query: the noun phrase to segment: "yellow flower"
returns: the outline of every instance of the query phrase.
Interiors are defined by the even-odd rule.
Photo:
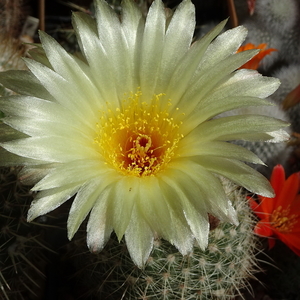
[[[87,243],[91,251],[99,251],[104,247],[113,229],[120,240],[124,235],[130,253],[135,263],[141,267],[147,259],[152,248],[154,237],[159,236],[173,243],[183,255],[190,252],[196,240],[202,249],[207,246],[209,228],[208,213],[224,221],[237,222],[235,211],[228,200],[218,177],[224,176],[253,192],[272,198],[273,192],[268,180],[243,162],[262,163],[253,153],[239,146],[227,142],[235,139],[280,141],[286,139],[287,135],[281,128],[287,126],[284,122],[263,116],[241,115],[214,119],[219,113],[240,107],[258,105],[271,105],[264,98],[275,92],[280,82],[276,79],[263,77],[255,71],[237,69],[256,54],[256,50],[236,53],[246,35],[246,29],[240,26],[216,37],[223,29],[225,22],[221,23],[203,38],[191,45],[195,26],[195,10],[190,0],[184,0],[175,11],[171,19],[167,19],[161,0],[154,1],[145,19],[133,1],[125,0],[120,18],[110,8],[104,0],[96,0],[96,19],[82,13],[75,13],[73,21],[83,56],[82,60],[68,53],[54,40],[43,32],[39,35],[43,46],[26,61],[29,71],[11,71],[1,74],[0,82],[21,95],[0,99],[0,108],[5,114],[3,127],[16,129],[14,133],[4,135],[1,155],[2,165],[24,164],[21,175],[24,181],[36,183],[32,190],[39,192],[28,213],[29,221],[54,209],[76,194],[68,217],[68,235],[70,240],[90,212],[87,228]]]

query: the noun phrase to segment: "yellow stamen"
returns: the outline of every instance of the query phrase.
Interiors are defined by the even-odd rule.
[[[290,215],[290,204],[286,209],[282,209],[282,206],[280,206],[274,210],[272,214],[270,219],[272,226],[282,233],[286,233],[291,232],[294,226],[298,221],[297,219],[298,217],[299,216],[294,214]]]
[[[163,169],[170,160],[174,157],[178,143],[182,137],[179,130],[181,123],[180,121],[176,122],[170,115],[170,110],[172,106],[171,101],[162,101],[163,94],[155,95],[149,103],[141,102],[142,94],[139,89],[135,94],[131,94],[127,99],[123,100],[120,106],[115,109],[110,108],[101,112],[100,120],[97,124],[98,133],[94,141],[98,146],[98,150],[105,159],[107,163],[111,165],[124,175],[130,175],[140,177],[153,175]]]

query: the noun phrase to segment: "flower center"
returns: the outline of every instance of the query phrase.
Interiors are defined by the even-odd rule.
[[[97,136],[94,140],[98,147],[100,153],[106,161],[124,175],[130,175],[140,177],[154,175],[165,167],[175,155],[176,149],[181,138],[183,137],[179,130],[181,123],[180,121],[176,122],[170,115],[171,101],[164,99],[164,94],[155,95],[150,102],[146,103],[141,101],[142,94],[139,89],[135,94],[131,94],[127,99],[123,100],[120,106],[114,109],[110,108],[105,111],[101,111],[101,115],[100,120],[97,124],[98,131]]]
[[[286,233],[291,232],[294,226],[298,221],[299,220],[297,220],[299,216],[294,214],[290,215],[290,204],[286,209],[282,209],[282,206],[280,206],[274,210],[272,214],[270,219],[272,226],[282,233]]]

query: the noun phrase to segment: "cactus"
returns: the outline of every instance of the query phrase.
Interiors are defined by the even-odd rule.
[[[44,228],[40,225],[36,223],[29,224],[26,220],[26,213],[33,196],[28,187],[23,186],[18,179],[17,174],[20,168],[1,168],[0,171],[0,264],[0,299],[11,300],[20,300],[41,299],[44,291],[45,279],[45,269],[47,262],[46,254],[49,250],[46,246],[43,238]]]
[[[156,299],[232,299],[235,295],[241,294],[240,290],[248,286],[248,278],[253,278],[255,271],[259,270],[256,258],[259,242],[253,232],[254,218],[248,206],[246,197],[242,191],[228,181],[224,181],[224,187],[228,195],[237,211],[240,224],[236,226],[228,223],[219,223],[215,229],[211,228],[208,248],[204,251],[195,245],[193,253],[187,256],[182,256],[174,246],[163,240],[157,239],[154,249],[144,269],[138,269],[131,260],[123,242],[119,243],[115,238],[111,239],[103,251],[96,255],[86,252],[82,253],[85,241],[79,233],[74,241],[68,245],[67,257],[70,258],[76,270],[73,274],[79,285],[85,285],[86,294],[82,295],[86,299],[109,299],[126,299],[130,300],[137,299],[149,300]],[[211,218],[214,223],[218,223],[215,219]]]
[[[247,18],[243,24],[249,31],[246,41],[254,44],[267,43],[269,48],[274,48],[279,50],[265,57],[260,66],[260,70],[269,74],[282,65],[300,63],[299,46],[298,48],[300,35],[299,26],[299,14],[300,8],[299,1],[295,0],[288,0],[284,2],[276,0],[262,0],[256,1],[254,15]]]

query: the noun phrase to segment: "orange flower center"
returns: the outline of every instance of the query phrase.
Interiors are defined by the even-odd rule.
[[[298,221],[299,220],[297,220],[299,216],[294,214],[290,215],[290,205],[285,209],[284,209],[280,206],[274,210],[270,218],[270,219],[272,226],[282,233],[287,233],[291,232],[294,226]]]
[[[94,140],[98,146],[98,150],[107,163],[114,167],[118,171],[124,175],[141,177],[154,175],[165,167],[175,155],[178,143],[183,136],[180,132],[180,128],[181,122],[170,116],[170,109],[172,105],[170,100],[162,100],[163,94],[155,95],[152,100],[148,103],[141,101],[142,97],[142,93],[139,89],[135,94],[131,94],[127,99],[123,100],[120,107],[114,108],[110,108],[106,111],[102,111],[99,123],[97,124],[98,132],[97,136]]]

